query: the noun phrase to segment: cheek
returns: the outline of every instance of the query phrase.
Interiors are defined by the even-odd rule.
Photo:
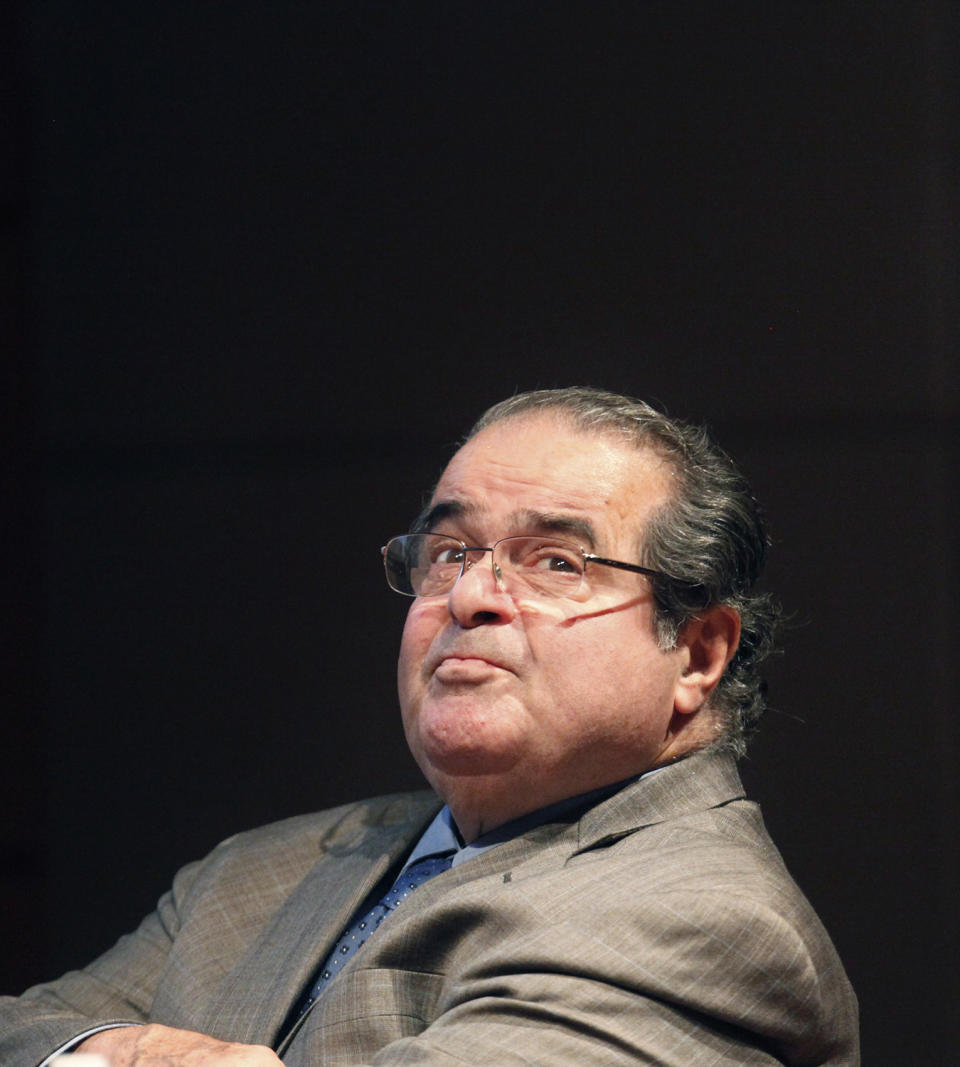
[[[410,606],[402,632],[398,662],[398,686],[401,704],[404,709],[409,695],[416,691],[421,669],[427,653],[441,623],[437,611],[425,610],[424,602],[416,601]]]
[[[635,623],[614,612],[607,619],[593,618],[574,623],[567,630],[562,647],[558,644],[554,655],[550,657],[554,686],[572,699],[574,704],[613,715],[618,709],[625,715],[633,715],[638,708],[658,707],[669,702],[670,681],[675,670],[669,658],[657,646],[651,629],[647,629],[644,618]]]

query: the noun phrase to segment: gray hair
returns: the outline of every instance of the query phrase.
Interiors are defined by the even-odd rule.
[[[525,392],[490,407],[473,426],[465,440],[503,419],[536,412],[558,411],[580,430],[618,435],[640,448],[650,449],[671,465],[677,479],[677,493],[648,521],[641,546],[642,564],[666,576],[653,579],[656,633],[661,649],[673,649],[683,625],[709,606],[724,605],[736,610],[741,620],[740,646],[708,703],[717,714],[720,737],[715,744],[741,755],[766,706],[766,685],[759,672],[760,663],[773,650],[780,610],[769,594],[754,591],[768,545],[758,504],[749,486],[731,459],[712,441],[706,430],[671,418],[642,401],[597,389],[575,387]]]

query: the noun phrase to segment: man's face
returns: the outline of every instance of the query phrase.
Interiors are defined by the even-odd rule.
[[[407,741],[425,776],[450,805],[462,832],[469,838],[551,802],[638,774],[675,754],[674,690],[683,669],[682,653],[661,651],[654,636],[652,591],[646,576],[588,564],[591,595],[587,600],[549,599],[513,594],[497,586],[488,553],[446,595],[417,598],[411,605],[403,633],[398,672],[400,702]],[[511,535],[545,534],[570,540],[601,556],[637,563],[643,524],[670,496],[672,475],[664,461],[613,436],[583,432],[551,412],[507,418],[478,434],[453,457],[434,492],[431,529],[479,547]]]

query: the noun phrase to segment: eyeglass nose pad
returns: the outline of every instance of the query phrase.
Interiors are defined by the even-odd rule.
[[[475,553],[469,553],[469,551],[465,557],[459,578],[461,578],[473,569],[482,556],[479,556]]]
[[[496,586],[498,590],[502,591],[504,587],[502,570],[495,558],[491,557],[492,570]],[[466,556],[460,578],[472,570],[482,557],[479,553],[473,558],[469,554]]]

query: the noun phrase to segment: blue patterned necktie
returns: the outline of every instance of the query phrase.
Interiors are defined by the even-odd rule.
[[[453,858],[452,852],[445,855],[424,857],[402,871],[389,890],[370,908],[355,916],[326,960],[303,1008],[301,1014],[309,1009],[330,981],[356,953],[392,910],[396,909],[413,891],[428,880],[451,866]]]

